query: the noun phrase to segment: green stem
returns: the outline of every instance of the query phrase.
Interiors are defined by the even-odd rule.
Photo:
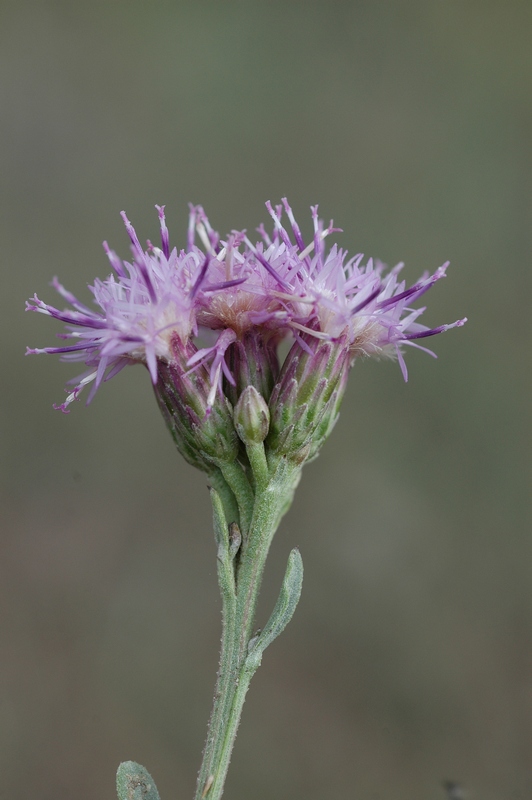
[[[246,446],[246,450],[254,478],[256,492],[264,489],[268,484],[270,479],[270,475],[263,442],[258,443],[251,443]]]
[[[204,783],[200,774],[201,785],[198,781],[198,789],[195,800],[217,800],[222,796],[232,751],[238,728],[245,699],[251,679],[256,669],[248,669],[242,668],[237,680],[232,688],[230,708],[228,715],[224,722],[223,728],[220,729],[220,747],[218,751],[216,769],[210,773]]]
[[[223,625],[220,664],[213,708],[203,760],[199,775],[195,800],[217,800],[221,797],[244,702],[250,681],[260,662],[260,657],[248,658],[250,642],[253,638],[255,612],[267,555],[280,518],[287,505],[287,493],[291,493],[297,468],[283,460],[267,480],[265,470],[265,461],[257,451],[250,460],[254,469],[256,491],[247,535],[243,541],[238,566],[235,575],[234,563],[226,558],[219,543],[218,571],[223,607]],[[218,497],[219,508],[215,507],[215,526],[220,523],[221,503]],[[227,472],[223,471],[225,479],[229,484]],[[242,515],[241,503],[237,496]]]
[[[239,511],[240,521],[240,527],[243,535],[246,536],[249,528],[253,511],[254,497],[252,489],[243,467],[237,462],[228,463],[224,462],[219,462],[218,466],[226,483],[230,488],[235,496]]]
[[[225,512],[225,516],[228,522],[236,522],[240,525],[240,515],[238,503],[232,490],[224,478],[222,472],[219,468],[214,467],[212,471],[208,475],[210,485],[217,491],[220,496],[223,506]]]

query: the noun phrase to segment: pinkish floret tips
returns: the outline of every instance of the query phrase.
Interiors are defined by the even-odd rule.
[[[230,368],[232,346],[246,337],[264,337],[273,348],[289,336],[308,355],[319,342],[339,342],[347,351],[350,365],[359,356],[397,356],[406,381],[407,373],[402,350],[403,345],[420,346],[415,341],[465,324],[465,319],[430,329],[416,321],[425,309],[412,309],[412,304],[446,273],[447,263],[408,288],[399,278],[401,263],[387,273],[384,265],[371,259],[364,264],[360,254],[350,259],[336,244],[326,251],[325,239],[338,230],[332,222],[324,229],[316,206],[311,208],[314,231],[313,239],[307,246],[286,198],[275,209],[269,202],[265,205],[273,221],[273,237],[261,226],[257,229],[262,239],[254,245],[244,232],[234,231],[222,242],[201,207],[191,205],[186,250],[171,249],[163,206],[156,206],[160,225],[161,249],[150,244],[143,250],[134,228],[123,211],[122,216],[131,244],[132,260],[123,262],[105,241],[104,248],[114,273],[90,287],[96,307],[94,311],[79,301],[54,278],[52,285],[71,307],[62,311],[41,301],[36,295],[27,304],[27,309],[51,316],[66,324],[66,332],[58,335],[71,342],[63,346],[26,350],[30,353],[58,353],[63,360],[84,362],[89,369],[71,383],[76,385],[59,408],[65,412],[84,388],[92,383],[88,403],[102,382],[107,381],[128,364],[145,363],[153,383],[157,385],[160,363],[176,362],[176,347],[187,351],[186,371],[206,367],[209,375],[208,408],[212,407],[225,382],[236,384]],[[283,212],[288,218],[289,230],[282,223]]]

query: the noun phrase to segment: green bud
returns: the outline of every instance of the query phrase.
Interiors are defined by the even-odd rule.
[[[210,382],[207,370],[202,366],[190,372],[187,366],[188,358],[196,351],[191,347],[178,349],[177,343],[173,351],[174,361],[168,362],[161,360],[158,364],[158,381],[154,389],[163,416],[179,450],[186,460],[194,466],[208,473],[212,471],[214,463],[233,463],[237,456],[239,443],[233,424],[233,409],[227,398],[217,394],[213,405],[209,407]]]
[[[304,350],[298,342],[294,344],[286,359],[270,400],[271,421],[269,435],[266,444],[270,453],[287,457],[290,461],[299,466],[315,457],[336,422],[340,405],[345,389],[350,357],[348,344],[343,338],[336,341],[316,341],[309,336],[306,340],[308,347]]]
[[[245,445],[258,444],[262,443],[268,434],[269,429],[270,417],[268,406],[264,399],[254,387],[249,384],[244,390],[240,396],[234,410],[234,425],[239,437]]]
[[[266,333],[260,326],[257,331],[247,331],[229,347],[226,356],[229,369],[236,382],[235,387],[228,383],[225,389],[228,399],[235,405],[240,395],[248,385],[254,386],[267,402],[269,399],[280,370],[277,352],[277,341],[275,335]]]

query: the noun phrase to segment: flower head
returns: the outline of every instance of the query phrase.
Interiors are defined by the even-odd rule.
[[[89,402],[102,382],[112,377],[127,364],[142,362],[148,367],[153,383],[157,383],[158,363],[172,361],[177,341],[184,347],[199,333],[197,315],[209,295],[235,282],[226,280],[214,285],[207,281],[208,266],[213,259],[217,235],[211,233],[206,253],[195,245],[193,235],[189,240],[187,250],[170,249],[163,207],[158,207],[161,233],[161,247],[155,247],[148,241],[147,249],[143,251],[135,231],[124,212],[122,216],[131,242],[132,260],[123,262],[104,242],[104,248],[114,271],[105,281],[97,280],[90,288],[98,310],[93,310],[81,303],[55,279],[52,285],[73,308],[62,311],[41,301],[36,294],[27,304],[27,309],[46,314],[66,323],[67,332],[58,336],[70,342],[66,346],[27,350],[28,354],[41,353],[55,353],[70,361],[83,361],[90,369],[72,382],[76,387],[59,407],[64,412],[87,384],[93,383]],[[208,221],[199,207],[191,210],[191,219],[199,218],[198,227],[203,232]]]
[[[364,265],[362,253],[347,260],[347,253],[334,244],[327,253],[324,240],[335,230],[332,220],[326,229],[318,217],[318,206],[312,208],[314,234],[312,242],[306,246],[287,200],[283,198],[283,205],[291,226],[294,242],[281,222],[283,206],[273,208],[267,204],[275,225],[275,244],[277,255],[282,248],[284,257],[281,275],[286,290],[275,293],[289,310],[289,324],[294,332],[303,332],[314,338],[333,341],[345,338],[353,359],[360,355],[398,357],[406,381],[407,372],[401,349],[402,345],[418,346],[414,340],[427,337],[464,324],[465,319],[431,329],[416,321],[425,309],[411,307],[436,281],[445,276],[448,263],[441,266],[431,275],[426,273],[409,288],[397,278],[404,265],[399,264],[386,274],[385,265],[370,258]]]
[[[66,325],[63,346],[26,350],[30,353],[54,353],[69,361],[83,362],[88,369],[70,383],[74,387],[59,408],[66,412],[85,386],[93,384],[87,398],[89,403],[98,387],[130,363],[144,363],[148,369],[164,414],[184,417],[171,428],[186,457],[195,463],[194,448],[201,450],[200,463],[234,452],[234,432],[220,439],[209,415],[220,397],[216,419],[231,425],[228,399],[234,406],[249,385],[269,403],[272,421],[270,440],[275,450],[289,445],[300,453],[314,453],[317,445],[308,442],[313,430],[321,442],[334,424],[349,368],[358,356],[391,356],[399,359],[405,381],[407,377],[403,346],[422,347],[416,341],[464,324],[465,319],[430,329],[417,321],[425,309],[412,306],[446,272],[447,263],[409,287],[400,279],[401,263],[388,272],[383,264],[359,255],[351,257],[335,244],[327,250],[326,239],[337,230],[332,222],[325,228],[318,216],[318,206],[312,208],[313,236],[307,245],[286,198],[280,206],[266,205],[274,224],[271,237],[262,224],[258,229],[261,240],[253,245],[245,231],[234,231],[223,241],[212,227],[201,206],[191,206],[186,248],[171,248],[163,207],[159,207],[160,247],[148,243],[144,250],[125,212],[121,213],[130,240],[131,260],[123,261],[104,243],[113,274],[89,287],[93,295],[94,309],[82,304],[54,278],[52,285],[71,307],[61,311],[33,296],[26,308],[54,317]],[[288,337],[293,344],[283,365],[279,365],[278,344]]]

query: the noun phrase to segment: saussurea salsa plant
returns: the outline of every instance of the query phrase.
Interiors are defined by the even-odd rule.
[[[217,800],[221,797],[245,695],[266,647],[283,631],[293,615],[301,590],[303,567],[298,549],[291,551],[279,598],[263,630],[255,630],[255,610],[267,554],[279,521],[290,505],[304,464],[315,458],[336,422],[350,367],[361,357],[387,357],[398,360],[405,381],[408,376],[404,356],[407,345],[431,352],[419,342],[465,323],[465,318],[430,329],[418,321],[425,308],[412,306],[446,273],[447,263],[408,287],[401,278],[402,263],[388,271],[382,263],[357,255],[351,257],[334,243],[329,249],[325,242],[337,229],[320,221],[317,206],[311,209],[314,234],[306,243],[286,198],[279,206],[266,205],[274,226],[270,234],[262,224],[258,229],[260,240],[254,244],[243,231],[233,231],[223,240],[213,229],[201,206],[191,206],[186,247],[171,247],[163,207],[158,207],[161,246],[142,246],[126,214],[121,212],[131,244],[131,259],[125,262],[104,243],[113,273],[90,286],[94,304],[85,306],[55,279],[52,284],[70,307],[60,310],[33,296],[26,307],[65,323],[62,346],[27,350],[32,354],[59,354],[64,361],[83,362],[86,370],[71,382],[66,399],[57,407],[65,413],[84,390],[89,403],[100,386],[127,366],[138,363],[147,366],[159,407],[178,449],[189,463],[206,473],[211,490],[223,626],[220,666],[195,800]],[[127,761],[118,769],[117,782],[119,800],[159,798],[153,781],[143,766]],[[289,340],[287,357],[281,360],[278,346]]]

